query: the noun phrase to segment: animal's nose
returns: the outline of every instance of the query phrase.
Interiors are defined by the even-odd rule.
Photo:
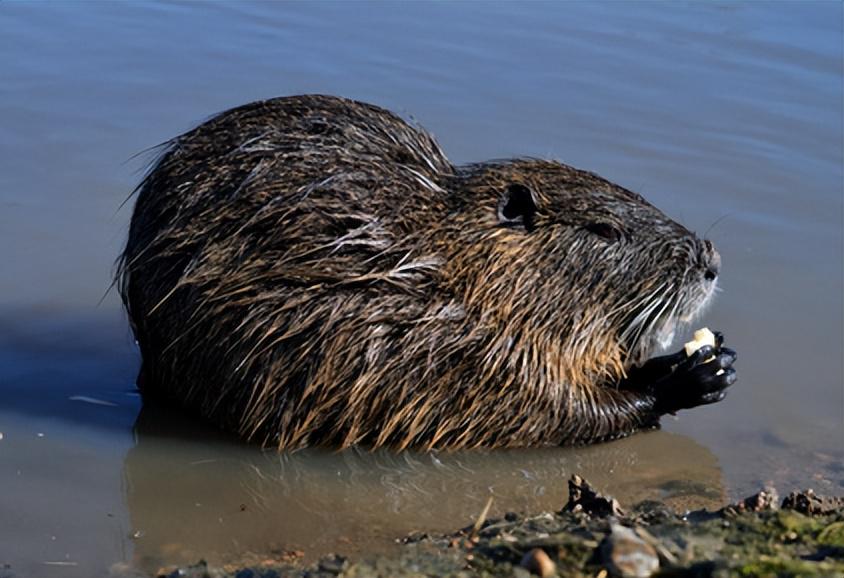
[[[720,270],[721,262],[720,255],[713,245],[709,240],[704,240],[701,255],[701,263],[704,270],[704,278],[708,281],[714,281],[717,277]]]

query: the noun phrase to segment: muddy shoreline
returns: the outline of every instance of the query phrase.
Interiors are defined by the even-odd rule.
[[[629,507],[596,491],[588,482],[575,475],[569,481],[569,500],[559,511],[524,515],[509,513],[501,518],[487,519],[482,511],[475,524],[448,534],[415,534],[399,539],[403,546],[397,555],[352,559],[329,555],[312,564],[301,563],[304,553],[297,551],[277,552],[268,557],[246,556],[241,563],[215,567],[201,561],[192,566],[160,569],[158,578],[309,578],[397,576],[514,577],[542,576],[603,577],[763,577],[844,577],[844,497],[822,497],[809,490],[789,493],[782,501],[771,487],[748,498],[715,511],[706,510],[678,513],[662,502],[646,501]]]

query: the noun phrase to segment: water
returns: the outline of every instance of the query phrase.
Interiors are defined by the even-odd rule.
[[[842,7],[840,3],[546,4],[30,4],[0,2],[0,477],[0,576],[101,577],[118,561],[151,573],[161,565],[199,559],[226,561],[246,552],[301,549],[308,555],[383,551],[407,531],[449,529],[471,523],[491,492],[496,498],[492,513],[560,507],[568,475],[579,472],[624,501],[663,496],[681,507],[711,505],[773,481],[783,491],[808,484],[823,492],[844,492],[844,437],[842,192]],[[139,180],[146,156],[132,156],[189,128],[215,112],[256,99],[305,92],[333,93],[373,102],[415,118],[432,131],[455,163],[521,155],[552,157],[598,173],[639,192],[685,225],[712,238],[723,256],[722,294],[697,325],[721,329],[738,352],[740,379],[725,402],[665,419],[663,431],[589,448],[437,455],[304,452],[282,456],[240,445],[182,417],[141,410],[132,384],[139,360],[115,296],[108,288],[112,265],[123,241],[131,209],[119,206]]]

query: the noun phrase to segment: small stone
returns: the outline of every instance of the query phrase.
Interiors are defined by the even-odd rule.
[[[347,560],[341,556],[330,554],[318,562],[319,571],[336,574],[340,574],[344,569]]]
[[[802,492],[792,492],[783,500],[782,509],[790,509],[808,515],[813,516],[830,514],[844,508],[844,497],[826,497],[816,495],[813,490],[809,489]]]
[[[165,574],[163,570],[159,570],[157,576],[161,577],[170,578],[210,578],[216,576],[212,569],[208,567],[206,561],[202,560],[193,565],[174,569],[169,574]]]
[[[280,561],[287,563],[293,562],[300,559],[304,557],[305,554],[303,550],[285,550],[280,553],[279,558]]]
[[[612,522],[610,534],[605,538],[601,548],[604,564],[613,575],[623,578],[648,578],[659,569],[659,558],[654,548],[636,535],[634,531],[619,524]]]
[[[720,510],[721,514],[727,516],[734,516],[741,513],[750,512],[759,512],[773,510],[777,510],[779,497],[775,488],[771,487],[767,487],[761,491],[737,503],[725,507]]]
[[[677,519],[677,515],[672,509],[662,502],[651,500],[646,500],[636,504],[633,510],[633,514],[637,521],[644,523],[648,525],[652,525],[669,522],[673,522]]]
[[[670,565],[677,565],[678,562],[676,556],[669,550],[655,537],[643,527],[638,526],[634,528],[635,534],[645,542],[654,548],[661,563],[666,563]]]
[[[604,517],[605,516],[616,516],[623,517],[624,513],[617,500],[611,497],[601,495],[585,480],[577,475],[573,475],[568,483],[569,495],[568,501],[563,511],[578,513],[583,512],[590,516]]]
[[[543,578],[551,578],[556,576],[556,565],[542,548],[534,548],[525,554],[521,561],[520,566],[530,572]]]

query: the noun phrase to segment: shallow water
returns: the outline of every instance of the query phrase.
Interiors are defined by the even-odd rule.
[[[624,501],[663,496],[682,508],[711,504],[773,482],[783,491],[810,484],[820,491],[844,493],[844,311],[842,120],[842,7],[840,3],[558,4],[158,4],[2,4],[0,8],[0,452],[0,576],[101,576],[117,561],[151,572],[161,565],[198,559],[229,560],[243,552],[301,549],[308,555],[379,551],[410,530],[444,530],[470,523],[492,492],[494,513],[560,507],[567,476],[579,472]],[[453,162],[523,155],[552,157],[599,173],[643,194],[667,213],[715,241],[723,257],[722,294],[696,325],[721,329],[739,353],[739,381],[722,404],[682,413],[658,432],[589,448],[435,455],[304,452],[281,456],[238,444],[189,420],[141,409],[132,383],[139,360],[113,291],[106,296],[112,264],[124,238],[131,206],[119,207],[140,177],[146,156],[132,156],[185,130],[216,112],[254,99],[305,92],[335,93],[373,102],[417,119],[435,134]]]

